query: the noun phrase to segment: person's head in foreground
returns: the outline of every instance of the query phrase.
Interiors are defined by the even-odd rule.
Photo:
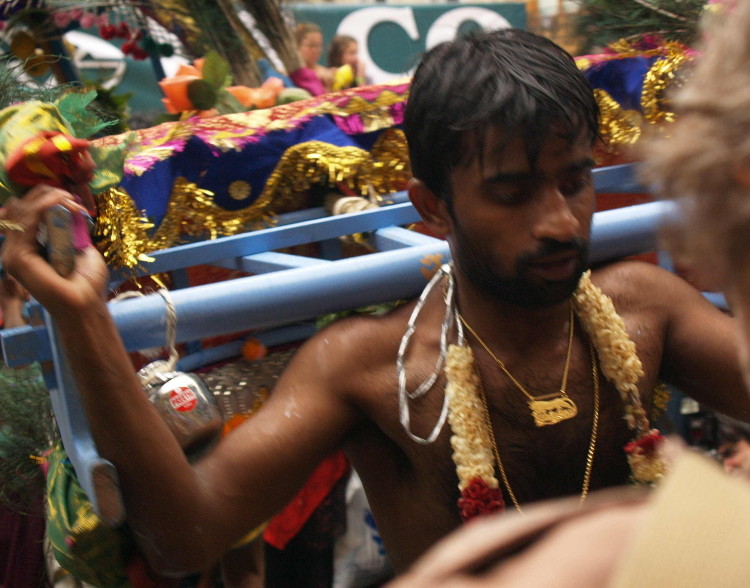
[[[740,351],[746,382],[750,384],[750,261],[746,253],[750,242],[750,2],[738,2],[734,8],[726,8],[721,27],[708,32],[700,54],[684,88],[673,97],[672,104],[677,121],[668,127],[666,137],[645,143],[643,176],[661,195],[676,199],[679,205],[680,217],[678,223],[667,231],[667,244],[701,281],[724,291],[737,321],[740,343]]]

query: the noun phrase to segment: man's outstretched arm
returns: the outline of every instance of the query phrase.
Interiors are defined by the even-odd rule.
[[[358,416],[357,410],[332,391],[340,354],[321,355],[314,341],[300,351],[263,409],[192,467],[178,444],[144,393],[104,301],[108,272],[102,257],[92,246],[79,255],[74,272],[67,278],[60,277],[39,254],[35,236],[43,210],[58,203],[72,210],[80,209],[65,191],[38,185],[21,200],[10,200],[4,215],[27,229],[7,235],[3,253],[4,265],[52,315],[76,379],[99,454],[116,465],[129,525],[147,556],[160,571],[176,573],[199,569],[216,560],[229,545],[283,507],[321,459],[340,443]]]

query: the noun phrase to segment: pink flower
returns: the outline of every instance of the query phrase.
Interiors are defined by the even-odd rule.
[[[56,12],[53,16],[54,24],[59,28],[65,28],[73,19],[70,12]]]
[[[81,16],[80,20],[80,24],[82,28],[92,28],[96,26],[98,21],[97,16],[91,13],[86,12]]]

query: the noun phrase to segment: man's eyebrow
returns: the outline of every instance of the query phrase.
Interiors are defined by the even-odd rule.
[[[502,172],[494,173],[484,178],[483,181],[489,183],[510,183],[526,181],[533,179],[538,175],[533,171],[520,171],[518,172]],[[573,162],[567,166],[562,170],[564,174],[576,173],[592,169],[597,165],[594,159],[587,157],[579,161]]]
[[[494,173],[483,179],[484,182],[491,183],[511,183],[530,180],[533,176],[533,172],[497,172],[499,173]]]

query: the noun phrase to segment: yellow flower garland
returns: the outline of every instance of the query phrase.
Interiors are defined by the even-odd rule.
[[[619,392],[625,406],[625,419],[630,429],[636,433],[636,439],[625,447],[631,469],[633,482],[651,485],[663,476],[665,467],[659,448],[662,438],[657,431],[651,429],[640,399],[637,384],[643,373],[642,363],[638,357],[635,345],[625,330],[622,318],[618,315],[610,298],[591,282],[589,270],[582,276],[573,298],[575,309],[581,323],[596,349],[602,373],[611,381]],[[474,368],[474,355],[469,345],[450,345],[446,357],[446,395],[449,400],[448,421],[452,430],[451,445],[462,497],[459,502],[463,518],[502,508],[502,500],[497,502],[499,484],[496,476],[490,431],[483,413],[479,376]],[[461,506],[468,496],[468,501],[473,501],[473,509]],[[476,507],[477,501],[492,505]]]

